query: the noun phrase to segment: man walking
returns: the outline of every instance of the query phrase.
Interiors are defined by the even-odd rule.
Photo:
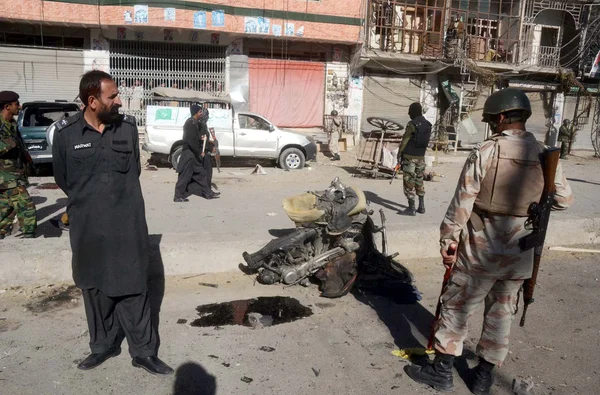
[[[0,96],[0,239],[4,239],[11,231],[15,216],[18,216],[24,238],[34,238],[37,225],[35,206],[27,190],[28,182],[26,167],[28,163],[32,163],[31,158],[19,133],[14,122],[14,116],[18,115],[20,108],[19,95],[11,91],[1,91]]]
[[[203,150],[203,142],[198,123],[203,115],[203,108],[198,104],[193,104],[190,108],[191,117],[184,123],[183,145],[182,152],[177,166],[178,178],[175,189],[174,202],[188,202],[187,196],[193,194],[210,199],[218,198],[218,193],[212,192],[206,171],[202,164],[204,160],[209,160]]]
[[[79,85],[80,97],[85,106],[84,111],[59,122],[54,134],[53,151],[54,176],[57,184],[68,196],[67,210],[70,226],[70,241],[73,254],[72,265],[75,284],[82,290],[90,337],[91,354],[77,365],[79,369],[89,370],[120,354],[122,340],[126,336],[133,366],[143,368],[152,374],[169,374],[174,371],[157,357],[157,334],[152,324],[147,282],[149,241],[144,204],[139,178],[141,169],[138,133],[134,117],[119,115],[120,102],[117,85],[109,74],[95,70],[83,75]]]
[[[566,160],[570,145],[572,132],[571,123],[570,119],[564,119],[563,123],[559,129],[558,141],[562,143],[561,145],[560,158]]]
[[[341,160],[339,153],[339,140],[343,126],[343,121],[336,110],[333,110],[331,113],[332,118],[329,130],[327,131],[328,137],[328,147],[331,154],[333,155],[331,159],[333,161],[337,161]]]
[[[424,197],[425,191],[423,181],[423,177],[426,165],[424,158],[430,140],[432,124],[422,116],[422,107],[420,103],[416,102],[410,105],[408,113],[411,119],[407,124],[400,148],[398,152],[398,161],[402,165],[404,193],[408,200],[409,207],[400,213],[406,215],[415,216],[417,212],[422,214],[425,213]],[[419,207],[415,211],[415,192],[419,199]]]
[[[531,277],[533,268],[533,249],[521,251],[518,240],[532,232],[525,227],[530,204],[540,200],[544,184],[540,156],[544,148],[525,127],[525,122],[531,115],[531,106],[526,94],[516,88],[506,88],[492,94],[484,104],[483,121],[489,124],[494,135],[473,150],[466,162],[458,182],[458,186],[441,225],[441,253],[444,265],[452,268],[452,274],[441,296],[442,307],[439,320],[435,323],[435,358],[433,363],[423,366],[412,365],[405,368],[407,373],[414,381],[429,385],[440,391],[453,390],[453,359],[462,354],[463,343],[467,335],[467,320],[481,303],[485,303],[483,330],[477,348],[479,359],[470,388],[473,393],[479,395],[489,394],[493,381],[492,371],[495,366],[500,366],[507,355],[511,324],[517,309],[518,293],[524,280]],[[554,206],[557,210],[567,208],[572,202],[572,192],[559,163],[556,174],[556,192]],[[448,254],[449,247],[457,248],[457,254]]]

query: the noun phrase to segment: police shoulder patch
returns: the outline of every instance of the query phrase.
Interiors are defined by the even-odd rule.
[[[130,124],[134,126],[138,126],[137,125],[135,117],[126,114],[126,115],[123,116],[123,122],[129,123]]]
[[[56,123],[55,130],[55,132],[59,132],[62,130],[75,123],[83,113],[79,113],[74,115],[67,118],[62,119]]]

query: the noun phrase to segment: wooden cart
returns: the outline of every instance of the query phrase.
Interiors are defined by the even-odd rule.
[[[401,143],[403,126],[397,122],[386,118],[370,117],[367,122],[377,128],[369,132],[363,132],[360,142],[357,158],[356,172],[366,174],[376,179],[378,176],[391,177],[394,169],[384,165],[383,156],[384,150],[388,151],[392,151],[399,147]]]

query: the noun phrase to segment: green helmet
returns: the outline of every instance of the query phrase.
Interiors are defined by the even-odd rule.
[[[530,117],[532,112],[530,102],[526,94],[522,90],[515,88],[506,88],[495,92],[489,96],[484,105],[483,112],[483,122],[488,122],[491,115],[496,115],[508,112],[520,110],[526,112],[525,119],[521,119],[524,121]]]

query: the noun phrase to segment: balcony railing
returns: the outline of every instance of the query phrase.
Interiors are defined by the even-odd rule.
[[[560,47],[543,46],[539,46],[533,45],[524,52],[523,64],[526,64],[535,66],[544,67],[555,68],[559,66],[560,54]]]

